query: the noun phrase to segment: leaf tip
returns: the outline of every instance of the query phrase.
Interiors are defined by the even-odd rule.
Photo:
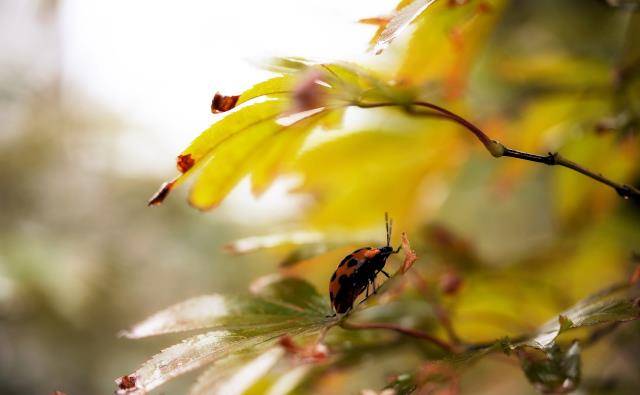
[[[194,198],[193,191],[188,200],[188,204],[192,207],[202,212],[206,212],[214,209],[219,206],[222,200],[222,197],[219,197],[214,200],[210,200],[205,202],[199,202],[195,196]]]
[[[388,15],[384,16],[380,16],[364,18],[358,20],[357,22],[361,24],[370,25],[381,27],[386,27],[387,24],[391,21],[392,17]]]
[[[259,294],[266,288],[270,285],[279,280],[283,278],[281,275],[276,273],[272,273],[258,278],[251,283],[249,287],[249,290],[252,294],[257,295]]]
[[[559,334],[565,331],[574,327],[574,324],[572,320],[566,316],[562,314],[558,316],[559,330]]]
[[[176,165],[178,169],[181,173],[185,173],[192,168],[195,163],[195,161],[190,153],[177,156]]]
[[[240,97],[239,95],[235,95],[227,96],[223,95],[216,91],[212,100],[211,105],[211,112],[215,114],[225,112],[233,109],[236,105]]]
[[[163,183],[158,190],[148,201],[147,206],[156,206],[162,204],[173,188],[175,184],[175,179],[168,182]]]
[[[137,387],[137,377],[134,373],[130,375],[125,375],[115,380],[118,387],[116,394],[119,395],[141,393],[138,391],[142,388]]]
[[[406,232],[403,232],[401,238],[402,236],[402,247],[405,253],[405,256],[401,271],[404,275],[413,265],[418,258],[414,250],[412,250],[407,236]]]

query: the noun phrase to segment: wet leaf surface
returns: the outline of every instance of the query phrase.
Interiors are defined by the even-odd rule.
[[[534,386],[539,391],[543,393],[562,394],[574,391],[580,383],[581,375],[581,360],[579,343],[576,341],[571,344],[568,349],[563,350],[557,345],[543,351],[526,347],[519,348],[516,353],[521,363],[522,368],[527,378]]]
[[[228,356],[239,355],[246,351],[256,352],[271,345],[284,335],[290,337],[317,332],[329,325],[335,323],[335,319],[327,317],[330,312],[328,300],[317,293],[313,287],[302,280],[277,276],[271,276],[257,281],[252,288],[253,295],[236,296],[211,295],[194,298],[175,305],[154,315],[122,334],[127,337],[136,338],[199,329],[213,329],[206,333],[193,336],[161,352],[142,365],[138,370],[117,380],[120,393],[142,393],[150,390],[177,376],[215,361],[225,360]],[[259,357],[254,362],[265,369],[276,362],[280,355],[276,350]],[[213,382],[215,375],[225,373],[213,370],[203,376],[202,382]],[[241,370],[236,373],[242,378],[254,372]]]
[[[285,351],[279,347],[271,348],[256,356],[256,352],[251,353],[247,356],[240,355],[234,358],[230,358],[220,363],[216,363],[200,375],[195,385],[191,387],[189,395],[211,395],[216,394],[225,395],[242,394],[272,369],[284,355]]]
[[[551,320],[539,328],[537,334],[520,344],[537,348],[544,349],[552,346],[559,335],[566,331],[582,327],[614,322],[621,322],[640,319],[640,308],[638,301],[639,289],[636,285],[618,284],[607,288],[589,297],[578,303],[573,307],[563,312],[556,318]]]

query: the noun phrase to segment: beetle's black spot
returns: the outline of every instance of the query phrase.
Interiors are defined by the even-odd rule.
[[[331,278],[331,282],[333,282],[336,278],[336,273],[338,272],[334,272]]]
[[[349,276],[345,275],[341,275],[339,278],[339,282],[340,284],[344,284],[348,282],[349,278]]]
[[[354,258],[350,260],[349,259],[348,266],[348,267],[352,267],[358,264],[358,260]]]
[[[351,254],[347,256],[340,262],[339,267],[342,266],[348,261],[352,258],[352,254]]]

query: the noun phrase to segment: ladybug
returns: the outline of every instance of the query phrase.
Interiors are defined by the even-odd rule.
[[[392,221],[389,221],[388,215],[385,213],[386,237],[387,242],[386,246],[376,248],[368,247],[361,248],[346,256],[340,263],[331,278],[329,286],[329,294],[332,305],[336,313],[341,314],[345,313],[353,308],[353,304],[359,295],[366,290],[366,294],[365,299],[369,297],[369,286],[372,285],[374,295],[377,291],[375,281],[377,276],[381,271],[387,278],[391,277],[383,269],[389,256],[398,253],[402,247],[400,246],[395,250],[390,246],[392,226]]]

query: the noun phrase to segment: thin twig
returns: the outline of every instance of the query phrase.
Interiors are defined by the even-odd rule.
[[[546,155],[540,155],[528,153],[509,148],[497,141],[492,139],[478,127],[466,119],[444,108],[429,102],[417,101],[406,107],[406,109],[409,113],[427,116],[439,116],[457,123],[462,126],[475,135],[475,136],[494,157],[509,157],[553,166],[555,165],[564,167],[575,171],[612,188],[624,199],[630,199],[640,204],[640,190],[628,184],[622,184],[611,180],[599,173],[594,172],[582,166],[563,157],[557,153],[550,152]],[[357,107],[366,108],[400,106],[400,104],[388,102],[382,103],[354,103]],[[417,111],[410,106],[416,106],[430,109],[429,113]]]
[[[379,329],[390,330],[409,336],[425,340],[435,345],[448,353],[454,353],[455,351],[453,346],[448,343],[425,332],[410,328],[403,327],[392,323],[353,323],[345,321],[341,323],[341,328],[353,330],[364,330]]]

